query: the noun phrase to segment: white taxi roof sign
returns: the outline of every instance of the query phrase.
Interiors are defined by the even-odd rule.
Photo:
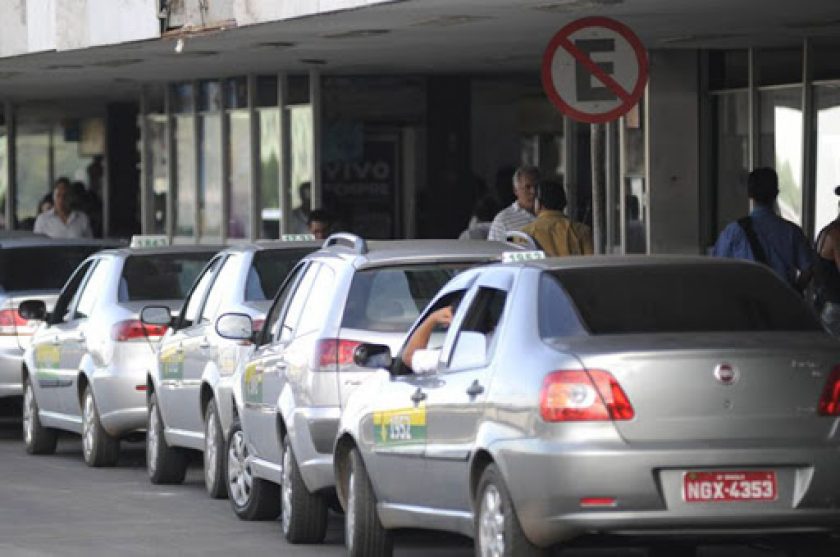
[[[502,263],[524,262],[545,259],[546,256],[544,252],[540,250],[531,250],[529,251],[515,251],[503,252],[502,257]]]
[[[167,236],[163,235],[134,235],[131,239],[130,248],[153,248],[169,246],[169,240]]]
[[[280,236],[282,241],[315,241],[316,239],[313,234],[284,234]]]

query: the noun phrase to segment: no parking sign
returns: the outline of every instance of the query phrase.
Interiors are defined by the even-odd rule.
[[[637,104],[644,91],[648,76],[648,60],[646,50],[637,36],[624,24],[606,17],[586,17],[568,24],[555,34],[545,51],[542,64],[542,82],[549,99],[565,114],[579,121],[591,123],[603,123],[617,119]]]

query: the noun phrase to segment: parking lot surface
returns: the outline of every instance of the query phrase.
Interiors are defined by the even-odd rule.
[[[282,539],[279,522],[243,522],[234,517],[227,500],[211,500],[206,495],[199,461],[191,467],[184,486],[153,486],[147,481],[142,443],[127,443],[116,468],[93,469],[83,465],[79,438],[69,436],[60,440],[57,453],[53,456],[35,457],[26,454],[20,439],[20,421],[14,417],[0,418],[0,540],[0,555],[28,557],[43,556],[80,556],[118,554],[122,556],[174,555],[229,555],[344,556],[342,516],[331,515],[326,544],[318,546],[291,546]],[[419,531],[402,533],[397,537],[395,554],[399,556],[467,557],[473,554],[470,541],[459,537]],[[697,557],[777,557],[785,554],[773,548],[734,546],[700,546]],[[558,552],[559,557],[645,557],[649,551],[643,547],[571,549]]]

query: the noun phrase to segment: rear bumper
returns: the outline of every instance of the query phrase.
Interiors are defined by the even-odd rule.
[[[145,369],[121,370],[109,369],[97,371],[93,379],[93,389],[101,424],[110,435],[118,437],[134,432],[145,430],[147,425],[146,378]]]
[[[673,447],[641,450],[609,446],[576,446],[533,439],[498,443],[492,446],[526,536],[540,546],[552,545],[586,534],[654,535],[659,534],[761,535],[791,532],[815,532],[840,530],[840,458],[840,447],[761,448],[739,449],[683,449]],[[682,494],[683,475],[687,470],[776,470],[778,499],[768,502],[686,503]],[[615,498],[615,503],[608,507],[583,507],[582,498]]]
[[[8,337],[14,341],[14,345],[0,342],[0,398],[16,396],[22,395],[22,383],[21,385],[23,355],[24,351],[17,345],[17,341],[12,337]]]

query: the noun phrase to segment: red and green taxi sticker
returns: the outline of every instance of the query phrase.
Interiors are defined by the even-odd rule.
[[[426,442],[426,409],[423,404],[415,407],[375,412],[373,418],[374,436],[375,444],[385,446],[406,445]]]
[[[249,363],[245,369],[244,377],[243,394],[246,402],[259,403],[263,402],[263,375],[262,370],[258,368],[256,363]]]
[[[160,357],[162,377],[163,380],[178,380],[183,379],[184,353],[176,347],[168,347],[161,351]]]

